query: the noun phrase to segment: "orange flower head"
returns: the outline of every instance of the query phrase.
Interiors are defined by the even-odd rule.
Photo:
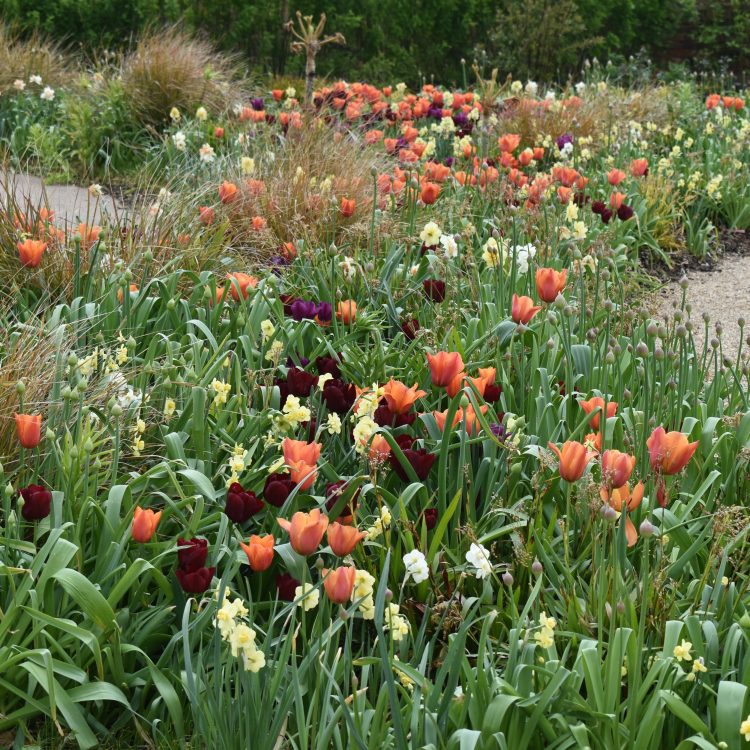
[[[478,415],[471,404],[461,413],[461,419],[465,420],[467,434],[474,435],[478,433],[481,427]],[[487,404],[480,407],[480,412],[482,415],[486,414],[488,408]]]
[[[447,422],[448,410],[442,411],[444,412],[433,411],[432,414],[440,431],[445,433],[446,424]],[[452,425],[454,427],[462,420],[462,410],[458,409],[454,415]]]
[[[131,535],[134,540],[139,543],[145,543],[151,540],[155,532],[161,517],[162,511],[155,512],[150,509],[143,509],[136,505],[131,530]]]
[[[616,168],[613,168],[608,172],[607,177],[609,184],[613,186],[617,186],[618,185],[625,180],[627,176],[625,172]]]
[[[356,207],[356,200],[354,199],[342,198],[340,204],[340,211],[342,215],[346,218],[350,218],[354,214]]]
[[[648,172],[648,160],[645,158],[640,158],[631,161],[630,168],[631,175],[635,177],[641,177],[645,176]]]
[[[295,462],[300,461],[310,465],[315,465],[321,456],[322,445],[318,443],[308,443],[304,441],[294,440],[290,438],[285,438],[282,444],[282,449],[284,457],[285,463],[289,465]]]
[[[333,570],[323,569],[322,571],[324,578],[323,582],[326,593],[330,601],[336,604],[343,604],[351,598],[354,586],[356,574],[356,569],[353,565],[348,567],[343,567]]]
[[[89,226],[85,223],[78,224],[77,232],[81,239],[81,243],[84,248],[87,249],[95,242],[99,240],[102,229],[96,225]]]
[[[220,199],[223,204],[228,204],[234,201],[238,196],[238,188],[236,184],[228,181],[223,181],[218,190]]]
[[[521,138],[520,134],[504,134],[498,140],[498,145],[501,152],[508,153],[515,151],[520,144]]]
[[[40,264],[43,254],[47,247],[47,243],[30,239],[27,239],[22,242],[17,243],[17,247],[19,254],[19,259],[24,266],[34,268]]]
[[[317,469],[315,464],[309,464],[302,460],[292,462],[288,464],[289,471],[291,480],[299,485],[301,490],[307,490],[313,485],[317,477]]]
[[[433,385],[440,387],[448,386],[453,380],[464,368],[464,364],[461,355],[457,352],[439,352],[433,355],[427,353],[427,358],[431,373],[431,378]]]
[[[512,301],[512,307],[511,314],[512,320],[518,324],[528,324],[533,317],[542,309],[541,306],[534,306],[533,300],[527,296],[519,296],[515,292]]]
[[[412,387],[408,387],[403,383],[392,378],[384,387],[383,394],[390,411],[398,415],[406,414],[413,406],[417,399],[427,395],[425,391],[418,389],[416,382]]]
[[[593,429],[598,431],[600,424],[600,415],[604,408],[604,399],[600,397],[594,397],[586,401],[579,401],[579,404],[587,415],[594,413],[590,420]],[[606,418],[612,418],[616,413],[618,405],[616,402],[608,401],[606,409]]]
[[[422,187],[421,194],[421,199],[424,204],[429,205],[435,203],[440,193],[440,187],[437,183],[431,182],[425,182]]]
[[[638,482],[631,492],[629,485],[626,483],[621,487],[610,491],[605,488],[600,488],[600,496],[603,501],[607,503],[618,512],[629,512],[636,509],[642,502],[645,488],[642,482]],[[628,516],[626,516],[625,525],[625,531],[628,547],[634,546],[637,540],[638,535],[634,525]]]
[[[248,295],[248,288],[256,288],[259,280],[255,277],[241,272],[235,272],[227,275],[230,285],[232,297],[237,301],[241,298],[246,299]]]
[[[610,206],[613,210],[617,210],[621,207],[625,200],[625,195],[617,190],[610,195]]]
[[[275,539],[272,535],[259,536],[252,534],[247,545],[240,541],[240,546],[246,554],[250,568],[256,572],[262,572],[269,568],[273,560]]]
[[[545,302],[550,303],[554,302],[557,297],[564,289],[567,281],[567,270],[557,271],[552,268],[537,268],[535,277],[538,296]]]
[[[548,447],[557,454],[559,461],[559,471],[561,478],[568,482],[576,482],[582,477],[589,462],[596,455],[592,452],[588,451],[585,445],[576,441],[567,441],[562,445],[562,450],[553,443],[549,442]]]
[[[391,453],[391,448],[386,438],[380,434],[375,434],[371,439],[368,453],[369,461],[380,464],[384,462],[388,458]]]
[[[598,454],[601,450],[602,442],[602,437],[601,433],[597,432],[593,432],[587,434],[584,440],[584,444],[589,450]]]
[[[684,468],[691,459],[698,445],[698,441],[691,443],[683,433],[676,431],[666,432],[663,427],[659,426],[652,433],[647,442],[651,468],[662,474],[669,475],[676,474]]]
[[[41,429],[42,415],[18,414],[14,414],[18,440],[22,447],[29,449],[36,447],[41,442]]]
[[[291,522],[285,519],[277,518],[277,522],[289,535],[292,548],[300,555],[307,556],[315,552],[319,545],[327,528],[329,519],[316,508],[307,513],[300,511],[293,514]]]
[[[342,524],[334,521],[328,528],[327,533],[328,542],[332,552],[339,557],[344,557],[352,552],[362,539],[367,536],[366,532],[362,532],[352,526]]]
[[[634,456],[615,450],[609,449],[602,454],[601,463],[602,476],[605,486],[615,489],[620,488],[627,483],[635,466],[636,460]]]
[[[123,288],[119,288],[117,291],[117,298],[119,303],[123,303],[124,297]],[[136,293],[139,291],[139,287],[135,284],[131,282],[128,289],[129,293]]]
[[[345,325],[350,325],[355,321],[357,313],[357,303],[353,300],[346,300],[338,302],[336,316]]]
[[[261,231],[265,229],[267,225],[266,219],[260,216],[253,216],[251,222],[253,230],[257,231]]]

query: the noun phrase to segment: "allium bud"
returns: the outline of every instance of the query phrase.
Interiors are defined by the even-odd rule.
[[[503,584],[509,587],[512,587],[514,582],[513,576],[507,570],[502,576],[502,580]]]
[[[541,575],[543,571],[543,567],[540,561],[536,558],[531,566],[532,573],[537,576]]]
[[[647,538],[653,536],[656,531],[656,527],[649,521],[646,519],[640,524],[639,531],[640,535]]]

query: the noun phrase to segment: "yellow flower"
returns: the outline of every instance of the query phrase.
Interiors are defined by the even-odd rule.
[[[539,623],[542,628],[546,628],[550,630],[554,630],[557,624],[554,618],[547,617],[545,612],[541,612],[539,618]]]
[[[690,661],[692,657],[691,656],[690,652],[692,648],[692,643],[687,641],[683,639],[681,643],[674,648],[673,652],[673,656],[678,660]]]
[[[750,714],[741,724],[740,729],[740,734],[744,736],[745,741],[750,742]]]
[[[165,399],[164,411],[164,415],[168,420],[175,412],[176,408],[176,404],[174,400],[170,398]]]
[[[314,587],[312,583],[305,583],[295,588],[295,598],[297,600],[297,606],[301,606],[305,612],[318,606],[320,595],[320,591]]]
[[[697,672],[704,673],[708,671],[703,659],[703,657],[699,657],[693,661],[693,672]]]
[[[548,648],[552,647],[554,643],[553,636],[554,635],[552,630],[548,628],[543,628],[534,634],[534,638],[537,642],[537,644],[543,648]]]

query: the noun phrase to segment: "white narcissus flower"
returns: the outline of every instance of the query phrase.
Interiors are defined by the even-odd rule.
[[[186,135],[181,131],[177,131],[172,137],[173,142],[175,147],[180,151],[184,151],[186,147]]]
[[[22,91],[25,89],[26,85],[24,81],[20,79],[16,79],[13,84],[14,89],[19,90],[17,91]]]
[[[42,81],[42,77],[39,75],[31,75],[29,79],[29,82],[37,85],[41,85]]]
[[[467,562],[475,568],[474,574],[477,579],[483,579],[488,577],[492,571],[492,566],[489,560],[489,552],[482,544],[472,543],[470,548],[465,557]]]
[[[432,247],[437,246],[440,241],[441,235],[442,233],[440,228],[436,222],[428,222],[425,226],[420,234],[420,238],[426,247]]]
[[[406,568],[406,575],[405,580],[411,577],[417,585],[429,578],[429,568],[424,554],[420,551],[415,549],[403,556],[403,562]]]
[[[46,86],[40,95],[40,98],[46,101],[51,101],[55,98],[55,93],[54,89],[49,86]]]
[[[208,115],[207,110],[203,107],[202,106],[197,109],[196,114],[196,118],[201,121],[205,121],[207,119]]]
[[[199,150],[200,160],[205,163],[212,163],[215,159],[215,152],[213,148],[208,143],[204,143]]]
[[[458,257],[458,246],[453,235],[443,234],[440,238],[440,244],[442,245],[446,258],[450,259]]]

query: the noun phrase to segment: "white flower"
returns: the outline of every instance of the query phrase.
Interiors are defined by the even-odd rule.
[[[205,163],[212,163],[215,159],[215,152],[213,148],[208,143],[204,143],[199,150],[200,160]]]
[[[538,86],[536,82],[529,80],[526,85],[525,89],[527,94],[531,96],[536,96],[538,90]]]
[[[197,109],[196,114],[196,118],[201,121],[205,121],[207,119],[208,115],[208,114],[205,108],[201,106]]]
[[[290,86],[285,90],[285,94],[287,98],[294,98],[296,95],[296,90],[295,88]]]
[[[340,435],[341,433],[342,425],[340,417],[335,413],[331,412],[328,416],[326,424],[326,429],[329,434],[334,435],[332,434]]]
[[[572,153],[574,149],[572,142],[566,142],[561,150],[561,154],[564,158],[568,158]]]
[[[351,257],[345,256],[344,260],[339,263],[339,267],[341,268],[344,277],[347,281],[351,281],[356,275],[357,268],[355,260]]]
[[[29,79],[29,82],[37,85],[41,85],[42,81],[42,77],[39,75],[31,75]]]
[[[13,84],[14,88],[19,91],[23,91],[25,89],[26,85],[24,81],[20,79],[16,79]]]
[[[103,192],[103,187],[99,184],[95,183],[88,186],[88,193],[93,197],[97,197],[102,196]]]
[[[476,543],[472,543],[470,548],[465,557],[467,562],[475,568],[475,576],[479,579],[483,579],[489,576],[492,571],[492,566],[489,560],[489,551],[481,545]]]
[[[424,554],[420,551],[415,549],[403,556],[403,562],[406,567],[406,573],[405,580],[411,577],[417,585],[429,578],[429,568]]]
[[[47,101],[51,101],[55,98],[55,93],[54,89],[49,86],[46,86],[40,95],[40,99]]]
[[[442,245],[446,258],[456,258],[458,255],[458,246],[453,236],[454,235],[444,234],[440,238],[440,244]]]
[[[585,92],[586,88],[586,83],[581,81],[582,82],[578,82],[575,86],[575,90],[576,92],[579,96],[581,95]]]
[[[434,222],[428,222],[420,234],[420,238],[426,247],[432,247],[437,246],[440,241],[441,235],[442,233],[440,227]]]
[[[517,245],[514,249],[514,253],[516,258],[516,264],[518,272],[524,274],[528,272],[529,266],[529,259],[533,259],[535,257],[537,250],[535,246],[530,243],[524,246]]]
[[[186,147],[186,135],[181,131],[177,131],[172,137],[173,142],[175,147],[180,151],[184,151]]]

